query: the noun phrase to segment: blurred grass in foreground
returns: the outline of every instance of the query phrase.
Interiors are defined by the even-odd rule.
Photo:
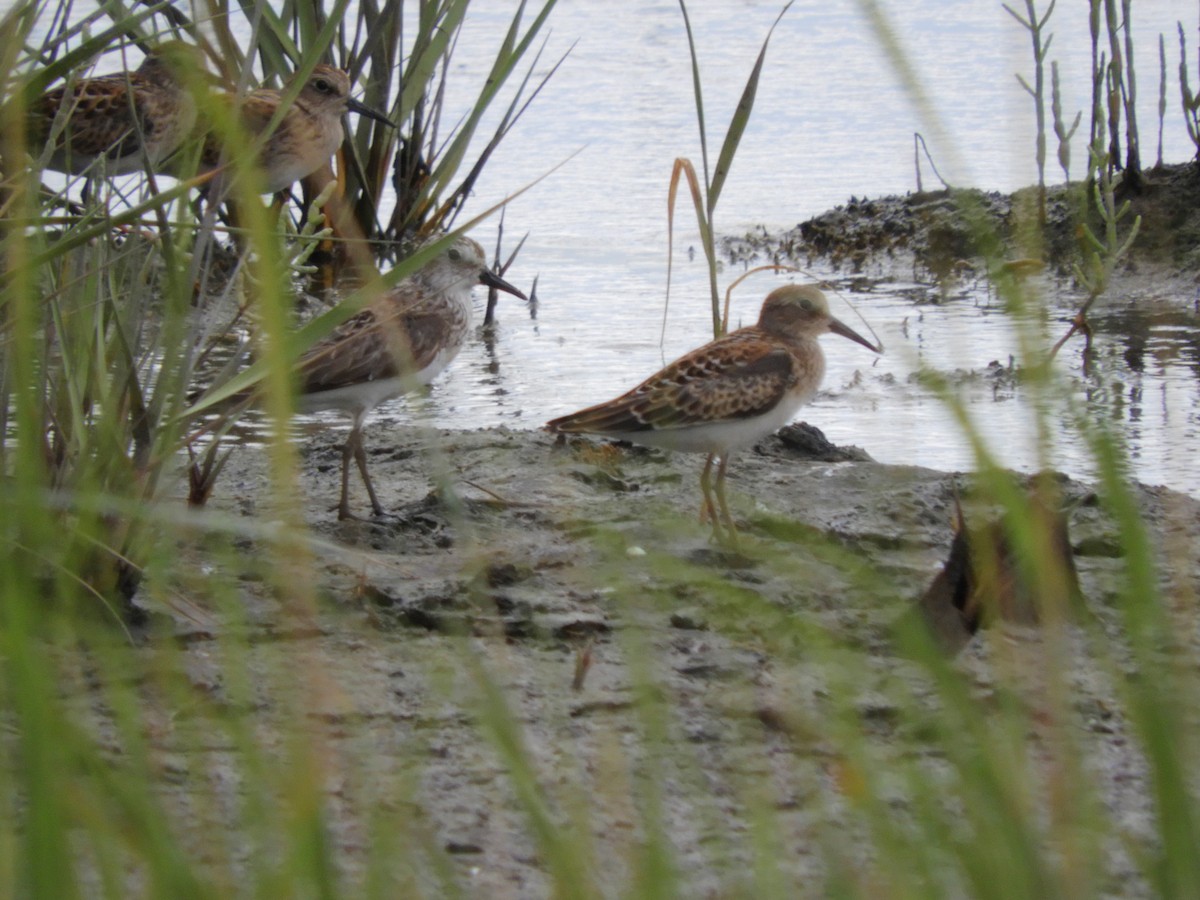
[[[1054,590],[1045,593],[1038,641],[993,641],[993,696],[981,703],[963,674],[915,624],[895,638],[907,657],[879,652],[874,603],[893,612],[909,600],[845,544],[794,522],[768,521],[748,551],[763,558],[750,579],[730,578],[726,567],[652,550],[640,564],[617,527],[573,525],[595,560],[579,589],[618,622],[610,647],[623,661],[624,718],[559,747],[547,735],[572,734],[573,720],[534,721],[525,713],[527,695],[555,691],[521,668],[529,657],[498,628],[390,641],[381,651],[325,591],[321,558],[343,552],[306,532],[296,447],[282,439],[268,446],[268,487],[254,517],[185,511],[179,492],[182,396],[191,373],[192,287],[184,277],[193,221],[182,189],[131,196],[132,218],[153,213],[156,237],[116,233],[100,209],[115,200],[106,192],[60,234],[45,222],[36,183],[6,170],[4,235],[0,612],[0,895],[41,897],[475,896],[470,847],[451,847],[431,806],[441,795],[433,760],[461,760],[463,777],[496,782],[497,808],[472,811],[483,835],[502,819],[543,881],[512,887],[518,896],[686,896],[697,882],[729,896],[996,897],[1094,896],[1110,890],[1113,846],[1127,852],[1145,894],[1200,897],[1196,791],[1195,594],[1163,595],[1160,569],[1195,563],[1149,541],[1115,438],[1080,415],[1100,472],[1099,499],[1118,527],[1123,557],[1112,599],[1121,630],[1103,629],[1093,616],[1067,620]],[[751,749],[747,762],[714,790],[705,739],[681,740],[692,712],[666,688],[648,621],[686,601],[701,605],[715,639],[770,658],[774,685],[749,685],[745,697],[713,693]],[[1073,696],[1074,665],[1083,656],[1113,683],[1152,789],[1153,835],[1129,834],[1120,813],[1101,803]],[[290,417],[291,271],[263,205],[246,196],[268,413],[281,435]],[[975,503],[1008,512],[1022,564],[1036,584],[1061,584],[1030,498],[994,463],[967,411],[946,395],[978,450]],[[380,669],[405,674],[404,689],[429,694],[429,718],[397,719],[385,744],[353,739],[369,717],[347,696]],[[465,603],[485,603],[487,574],[499,540],[461,506],[447,500],[462,566],[448,578]],[[268,60],[329,32],[303,8],[288,22],[261,7],[259,53]],[[1021,363],[1048,398],[1068,395],[1049,364],[1049,336],[1026,328]],[[36,19],[52,7],[20,6],[0,23],[6,73],[15,73]],[[385,11],[364,5],[355,24],[361,51],[391,73],[403,40],[381,49],[371,26]],[[447,72],[450,24],[421,32],[440,69],[414,50],[404,71]],[[796,584],[799,609],[767,603],[751,579],[763,570]],[[698,831],[724,833],[686,857],[678,850],[681,790]],[[20,113],[5,108],[3,159],[22,159]],[[862,692],[866,681],[883,695],[892,730],[882,739]],[[999,274],[996,288],[1011,311],[1043,300]],[[467,15],[466,3],[420,4],[426,25]],[[441,725],[462,716],[479,740],[448,746]],[[134,593],[151,621],[130,638],[123,600]],[[189,622],[189,640],[173,639],[161,609]],[[343,627],[349,636],[333,650],[311,638]],[[400,119],[420,115],[416,97],[400,97]],[[400,211],[384,233],[409,229]],[[338,25],[339,53],[355,44]],[[430,189],[429,205],[455,205]]]

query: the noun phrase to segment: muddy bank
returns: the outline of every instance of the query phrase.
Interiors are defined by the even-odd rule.
[[[849,704],[866,734],[889,754],[942,766],[936,733],[908,703],[929,694],[916,670],[895,653],[890,631],[938,570],[951,540],[955,491],[972,507],[971,477],[868,461],[813,461],[774,438],[734,459],[729,494],[744,535],[738,554],[716,548],[697,519],[699,458],[581,441],[559,447],[545,434],[512,431],[418,432],[384,420],[374,423],[368,439],[372,473],[389,516],[377,521],[336,522],[340,432],[320,431],[301,444],[304,528],[313,536],[316,607],[299,607],[263,578],[274,562],[270,543],[245,534],[234,539],[235,565],[211,543],[181,549],[180,563],[201,572],[215,563],[231,593],[235,604],[207,610],[204,624],[179,619],[187,679],[205,702],[235,702],[220,636],[246,629],[253,690],[246,712],[256,733],[284,746],[298,726],[328,752],[334,840],[347,872],[361,874],[376,806],[412,823],[399,859],[416,859],[414,880],[427,890],[437,889],[435,858],[447,859],[456,879],[475,896],[539,897],[550,893],[546,869],[478,703],[483,682],[500,688],[518,724],[552,817],[589,833],[606,894],[629,884],[651,781],[691,897],[739,891],[753,866],[752,809],[765,799],[776,824],[781,871],[798,884],[820,884],[823,844],[859,845],[838,777],[839,756],[825,729]],[[1150,835],[1150,789],[1111,677],[1080,628],[1073,639],[1074,721],[1101,798],[1136,845]],[[163,759],[163,792],[191,814],[198,839],[230,829],[238,795],[237,745],[194,737],[209,730],[201,705],[164,711],[154,739]],[[1088,486],[1062,478],[1072,545],[1089,613],[1117,648],[1123,645],[1112,600],[1123,566],[1114,527]],[[1200,580],[1200,504],[1164,489],[1138,487],[1138,502],[1164,555],[1163,582],[1178,597]],[[996,672],[1039,655],[1037,630],[1007,628],[978,637],[960,658],[961,672],[980,704],[1002,703]],[[211,502],[211,511],[259,526],[273,516],[265,453],[238,447]],[[1114,846],[1106,883],[1112,894],[1137,893],[1126,846]],[[1023,703],[1038,704],[1036,664]],[[1046,734],[1027,736],[1035,756]],[[160,610],[150,583],[142,599]],[[896,809],[910,804],[897,786]]]
[[[1029,188],[1011,195],[970,189],[947,189],[870,199],[853,197],[846,203],[779,233],[760,231],[721,239],[721,249],[730,263],[776,262],[809,265],[824,261],[840,271],[859,272],[870,263],[889,260],[918,267],[938,281],[979,267],[984,251],[997,252],[981,243],[990,232],[998,239],[1002,258],[1018,264],[1042,263],[1059,274],[1069,275],[1084,246],[1078,227],[1082,197],[1078,184],[1069,189],[1061,185],[1047,188],[1046,229],[1032,236],[1038,217],[1036,188]],[[1118,224],[1123,234],[1137,217],[1141,217],[1139,236],[1123,268],[1134,271],[1146,265],[1193,282],[1200,269],[1200,162],[1158,167],[1146,171],[1136,192],[1117,190],[1118,203],[1129,202],[1129,212]],[[1095,202],[1087,197],[1089,206],[1083,216],[1096,235],[1103,235],[1103,227],[1092,211]]]

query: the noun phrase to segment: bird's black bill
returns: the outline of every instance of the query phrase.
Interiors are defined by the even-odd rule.
[[[398,126],[384,115],[352,98],[347,101],[347,107],[349,110],[387,125],[393,128],[398,128]]]
[[[831,332],[842,336],[861,344],[879,355],[883,352],[882,346],[876,346],[839,320],[831,317],[829,328]]]
[[[528,297],[521,291],[490,270],[486,269],[481,271],[479,280],[483,285],[501,290],[516,296],[524,301],[528,301]]]

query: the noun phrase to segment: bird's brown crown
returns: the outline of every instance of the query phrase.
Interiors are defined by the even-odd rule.
[[[758,323],[760,328],[770,332],[795,333],[818,333],[826,330],[830,316],[828,303],[823,293],[813,285],[800,285],[790,284],[774,289],[764,300]]]

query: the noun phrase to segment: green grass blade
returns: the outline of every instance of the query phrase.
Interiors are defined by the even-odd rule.
[[[746,84],[724,139],[708,191],[707,198],[708,213],[711,219],[729,172],[739,144],[752,113],[758,86],[770,39],[775,29],[795,0],[790,0],[783,8],[770,28]],[[698,107],[700,102],[697,86],[697,101]],[[707,173],[707,160],[704,161]]]
[[[685,0],[679,0],[687,37],[692,70],[693,92],[696,108],[697,123],[700,143],[703,175],[705,186],[710,184],[707,142],[707,133],[704,109],[702,85],[697,52],[692,29],[687,11]],[[715,204],[707,204],[710,214]]]

